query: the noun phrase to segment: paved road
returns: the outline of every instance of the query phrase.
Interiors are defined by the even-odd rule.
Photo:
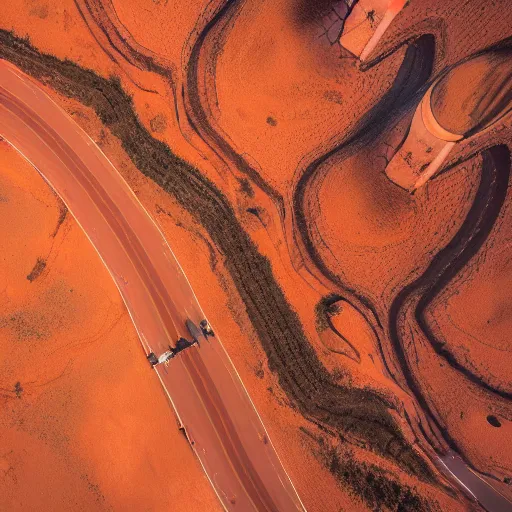
[[[188,317],[197,323],[205,317],[186,278],[160,230],[142,206],[127,184],[102,152],[79,126],[43,92],[37,83],[6,61],[0,60],[0,134],[30,162],[61,197],[94,246],[115,282],[124,300],[146,352],[162,353],[182,335],[189,338],[184,322]],[[273,447],[258,414],[219,339],[211,338],[181,353],[167,367],[160,365],[156,371],[183,427],[210,481],[226,510],[247,511],[281,511],[304,510],[300,500]],[[141,355],[141,363],[148,366],[148,378],[154,378],[154,374]]]
[[[512,512],[512,503],[502,495],[480,476],[470,469],[458,455],[449,451],[446,455],[440,458],[441,462],[456,479],[463,488],[480,503],[485,510],[491,512]]]

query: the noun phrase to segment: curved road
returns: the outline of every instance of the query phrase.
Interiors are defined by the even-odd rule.
[[[123,179],[103,153],[79,126],[44,93],[37,83],[8,62],[0,60],[0,134],[30,162],[61,197],[94,246],[118,287],[146,352],[162,353],[182,335],[189,338],[184,322],[189,317],[197,324],[204,316],[190,285],[161,232]],[[280,511],[305,510],[269,439],[262,422],[228,356],[218,338],[209,338],[171,360],[167,369],[164,365],[156,366],[156,371],[194,450],[225,509],[236,511]]]

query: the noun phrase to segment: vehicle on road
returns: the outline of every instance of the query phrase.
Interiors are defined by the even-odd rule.
[[[148,354],[147,357],[148,360],[152,366],[153,366],[159,363],[157,356],[152,352]]]
[[[206,339],[209,336],[214,336],[214,332],[209,323],[206,319],[203,319],[198,326],[191,320],[187,318],[185,325],[190,335],[192,342],[183,337],[179,338],[174,348],[170,346],[168,351],[166,351],[159,356],[157,356],[153,351],[146,356],[152,367],[163,363],[167,363],[180,352],[196,344],[199,344],[199,340],[202,334]]]
[[[177,340],[175,348],[169,346],[169,350],[166,351],[159,356],[157,356],[153,351],[146,356],[152,367],[153,367],[163,363],[167,363],[173,358],[180,352],[198,343],[197,339],[193,339],[193,341],[188,341],[185,337],[181,337]]]
[[[209,323],[206,319],[201,320],[198,326],[192,322],[189,318],[185,323],[186,327],[190,334],[193,339],[198,340],[200,339],[201,335],[206,339],[209,336],[214,336],[214,332]]]
[[[204,336],[206,337],[210,336],[214,337],[215,335],[213,330],[209,322],[205,319],[204,319],[200,322],[200,326]]]
[[[201,329],[191,320],[187,319],[185,323],[185,325],[192,339],[198,342],[203,333]]]

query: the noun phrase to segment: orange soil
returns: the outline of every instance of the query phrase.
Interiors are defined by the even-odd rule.
[[[495,118],[500,109],[495,107],[496,112],[492,116],[494,106],[502,99],[504,95],[509,94],[507,83],[510,79],[510,57],[506,54],[492,54],[484,55],[471,60],[452,70],[448,74],[434,90],[432,94],[432,109],[437,120],[443,128],[453,133],[464,134],[477,127],[482,128],[481,124],[487,125]]]
[[[220,332],[225,346],[250,393],[281,458],[308,510],[327,510],[333,502],[344,503],[351,510],[364,510],[358,499],[353,500],[345,493],[332,493],[336,486],[331,476],[303,445],[306,441],[298,429],[299,425],[310,426],[282,402],[277,403],[274,393],[281,395],[276,380],[266,371],[263,380],[255,375],[261,364],[265,368],[265,356],[254,337],[248,338],[249,322],[239,326],[226,312],[229,306],[242,310],[238,297],[231,297],[224,291],[222,281],[218,282],[214,277],[204,278],[204,270],[209,266],[209,252],[205,242],[205,234],[159,188],[138,172],[126,157],[117,140],[110,136],[93,113],[76,102],[65,100],[46,89],[94,139],[125,178],[144,205],[157,221],[169,241],[199,300],[214,325],[222,325]],[[95,42],[85,29],[71,1],[57,9],[51,9],[43,20],[30,15],[25,5],[2,5],[4,28],[14,28],[19,35],[30,33],[31,41],[42,51],[52,53],[61,58],[67,57],[106,76],[119,72],[100,51],[94,48]],[[166,484],[165,492],[169,500],[162,503],[162,510],[177,508],[193,509],[195,503],[188,498],[193,495],[199,500],[204,496],[198,510],[217,510],[219,506],[208,483],[201,472],[196,473],[198,462],[191,456],[189,461],[175,459],[172,449],[163,453],[176,473],[169,475],[161,470],[161,464],[155,471],[141,468],[136,477],[139,482],[149,476],[155,480],[154,471],[160,472],[153,493],[157,501],[156,488]],[[165,129],[153,134],[172,144],[172,148],[196,165],[204,160],[183,139],[175,123],[175,115],[167,102],[154,95],[141,92],[121,73],[122,84],[133,94],[138,114],[149,129],[151,119],[163,112],[168,121]],[[132,358],[134,367],[139,369],[140,378],[152,381],[154,400],[161,400],[161,406],[153,406],[152,412],[180,443],[184,439],[175,426],[175,421],[156,377],[148,373],[142,350],[114,285],[98,260],[97,265],[102,270],[92,275],[101,276],[94,282],[87,281],[91,289],[95,289],[100,281],[110,286],[133,340]],[[61,493],[66,496],[76,484],[77,477],[68,474],[68,479],[54,478],[55,485],[48,485],[53,495]],[[98,258],[84,236],[84,245],[75,249],[83,255],[86,245],[91,258]],[[107,480],[98,484],[106,496],[115,483]],[[124,397],[132,413],[141,407],[131,400],[132,392]],[[124,331],[122,336],[113,335],[111,361],[120,341],[125,335]],[[146,441],[156,445],[161,436],[153,434]],[[44,461],[45,454],[34,451],[31,456]],[[136,503],[135,497],[127,492],[126,503]],[[143,433],[148,430],[142,419],[137,425]],[[35,171],[29,168],[30,175],[36,180],[42,181]],[[145,491],[141,488],[132,490],[144,497]],[[103,464],[102,460],[90,462],[92,467]],[[88,297],[87,304],[93,311],[94,303]],[[55,45],[55,33],[59,33],[59,44]],[[90,428],[87,423],[80,427],[87,432]],[[202,170],[214,172],[202,163]],[[201,485],[201,490],[195,490],[191,485]],[[150,510],[159,510],[157,506],[151,505]],[[32,22],[27,30],[27,18]],[[27,366],[27,373],[31,375],[31,367]],[[86,451],[77,446],[77,452]],[[162,31],[167,31],[169,27],[163,26]],[[122,21],[132,29],[127,20]],[[112,375],[112,382],[119,377]],[[148,413],[145,409],[139,417]],[[114,499],[111,506],[117,508]],[[267,391],[272,386],[275,392]],[[157,52],[159,47],[151,47]]]
[[[60,203],[40,176],[3,141],[0,146],[1,233],[0,249],[4,256],[0,279],[3,284],[0,323],[1,378],[0,451],[0,510],[106,510],[135,509],[168,510],[185,501],[190,510],[218,510],[217,500],[187,442],[176,427],[173,413],[157,379],[148,370],[143,352],[133,326],[115,286],[83,232],[69,214],[53,237],[60,213]],[[48,265],[32,283],[27,278],[38,258],[44,258]]]
[[[388,90],[404,53],[400,51],[364,73],[357,69],[354,60],[339,58],[339,48],[329,46],[310,26],[298,31],[290,14],[293,2],[282,1],[269,4],[256,0],[243,10],[228,34],[217,62],[215,98],[219,102],[212,110],[212,117],[218,128],[240,153],[248,154],[262,176],[289,201],[292,184],[308,164],[331,148],[349,132],[354,123]],[[435,186],[412,197],[389,181],[384,174],[386,145],[365,148],[343,162],[333,158],[319,169],[306,194],[306,214],[315,244],[328,267],[347,284],[373,300],[384,317],[391,300],[401,287],[423,271],[432,258],[454,235],[468,211],[479,179],[480,160],[473,159],[438,180]],[[502,285],[500,292],[491,284],[509,274],[499,261],[508,261],[506,218],[505,214],[482,253],[485,263],[459,294],[458,279],[450,287],[451,309],[458,308],[459,332],[454,335],[449,321],[440,326],[447,340],[451,334],[454,347],[482,371],[485,378],[505,388],[511,377],[511,365],[500,363],[512,350],[507,334],[509,289]],[[503,443],[510,438],[510,404],[472,386],[419,344],[420,379],[429,388],[437,409],[469,459],[480,469],[504,478],[512,467],[510,453],[503,453]],[[477,16],[478,2],[464,9],[439,0],[404,9],[401,21],[385,37],[380,48],[391,47],[410,35],[439,30],[431,19],[443,19],[448,37],[437,61],[436,71],[511,34],[502,15],[504,3],[486,11],[485,21]],[[281,283],[312,334],[310,293],[292,280],[290,268],[282,272],[278,265],[287,258],[284,245],[274,239],[271,244],[283,248],[279,259],[261,229],[255,235],[261,250],[269,255]],[[379,386],[378,382],[384,380],[367,357],[359,366],[342,355],[327,355],[326,348],[333,339],[316,343],[313,335],[314,343],[327,366],[353,370],[353,379],[360,385]],[[500,129],[499,141],[510,141],[511,120],[509,115]],[[501,429],[493,428],[485,419],[493,410],[504,421]],[[479,23],[494,27],[492,31],[479,30]],[[464,329],[481,337],[474,340]],[[484,331],[484,326],[497,325],[494,329]],[[482,346],[483,337],[493,340]],[[379,359],[374,347],[372,359]],[[495,281],[485,281],[490,274]],[[482,301],[477,298],[487,291]]]
[[[7,389],[0,442],[16,447],[11,456],[2,446],[0,467],[9,478],[9,508],[27,498],[38,466],[48,467],[39,488],[47,493],[47,507],[61,499],[64,509],[78,502],[82,507],[128,508],[215,510],[219,507],[198,464],[175,426],[173,417],[156,377],[149,374],[135,333],[112,281],[69,214],[54,240],[49,238],[59,214],[58,203],[39,176],[3,143],[0,197],[10,190],[9,202],[0,205],[10,209],[12,221],[0,227],[2,249],[8,248],[6,272],[13,321],[0,330],[2,345],[9,354],[1,387]],[[332,147],[390,87],[405,53],[403,49],[363,74],[351,59],[340,59],[340,49],[318,38],[315,27],[298,27],[291,15],[292,0],[271,2],[249,1],[228,35],[217,64],[216,104],[210,96],[211,122],[240,153],[246,153],[263,178],[282,194],[289,209],[293,184],[300,170]],[[257,188],[253,199],[239,190],[235,178],[242,176],[230,163],[223,166],[185,124],[177,126],[169,89],[159,76],[142,72],[124,62],[122,71],[100,50],[70,0],[45,8],[44,1],[9,1],[0,8],[2,26],[29,37],[39,50],[68,58],[103,75],[119,74],[124,88],[133,96],[136,110],[146,127],[213,180],[235,204],[240,220],[263,254],[270,258],[274,272],[324,364],[352,385],[373,387],[410,407],[410,399],[384,373],[372,335],[352,317],[344,333],[361,353],[360,362],[330,351],[340,338],[323,339],[316,333],[314,309],[321,296],[331,290],[322,283],[303,279],[296,249],[287,250],[287,240],[274,207]],[[435,187],[413,198],[386,180],[381,156],[386,148],[378,146],[340,163],[330,161],[324,177],[314,180],[309,193],[308,218],[329,249],[321,253],[331,268],[374,300],[383,311],[399,285],[426,266],[431,256],[455,233],[470,205],[480,164],[476,160],[439,179]],[[218,330],[308,511],[366,510],[360,501],[340,486],[313,455],[307,438],[297,427],[317,430],[292,410],[266,364],[266,359],[218,254],[216,267],[204,277],[210,265],[207,234],[161,190],[136,170],[116,141],[88,108],[52,95],[97,142],[161,226],[209,318]],[[430,312],[456,346],[501,382],[510,379],[510,368],[498,369],[497,363],[510,346],[506,337],[505,286],[499,299],[493,291],[474,314],[475,297],[491,289],[484,279],[504,280],[497,263],[507,255],[505,249],[488,258],[473,276],[473,281]],[[501,445],[512,422],[495,430],[484,420],[492,407],[485,395],[470,394],[464,382],[424,352],[422,377],[434,390],[439,410],[471,460],[481,469],[494,471],[493,461],[511,468]],[[402,12],[380,44],[384,49],[409,36],[424,19],[442,19],[448,27],[440,69],[500,38],[507,27],[498,5],[487,7],[485,22],[496,31],[477,30],[478,16],[436,0],[423,7],[420,2]],[[114,5],[123,24],[139,43],[168,58],[180,71],[183,44],[205,8],[206,2],[148,2],[115,0]],[[399,472],[393,464],[383,464],[400,478],[439,502],[443,510],[462,510],[463,505]],[[448,334],[445,326],[470,330],[473,336],[492,336],[494,349],[484,349],[472,337]],[[42,276],[31,283],[25,278],[41,255],[49,260]],[[263,206],[263,223],[245,211],[250,206]],[[381,463],[380,459],[356,449],[359,459]],[[145,93],[134,85],[134,80],[165,95]],[[17,338],[12,326],[31,338],[31,345]],[[15,398],[14,385],[19,381],[24,389],[21,399]],[[505,247],[507,236],[504,229],[494,246]],[[37,356],[40,363],[35,371],[30,359]],[[341,318],[332,320],[341,331]],[[494,315],[489,328],[487,310]],[[161,449],[164,437],[169,448]]]

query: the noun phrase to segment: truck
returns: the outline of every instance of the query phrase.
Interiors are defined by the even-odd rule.
[[[169,345],[169,349],[158,356],[154,352],[150,352],[147,356],[152,368],[163,363],[167,363],[180,352],[196,344],[199,344],[199,339],[202,334],[206,338],[209,336],[214,336],[214,333],[208,321],[205,319],[200,322],[198,328],[190,319],[186,319],[185,325],[191,337],[192,341],[190,341],[183,337],[178,339],[174,348]]]
[[[199,325],[206,339],[209,335],[210,336],[214,337],[215,335],[213,330],[209,322],[205,319],[203,319]]]

